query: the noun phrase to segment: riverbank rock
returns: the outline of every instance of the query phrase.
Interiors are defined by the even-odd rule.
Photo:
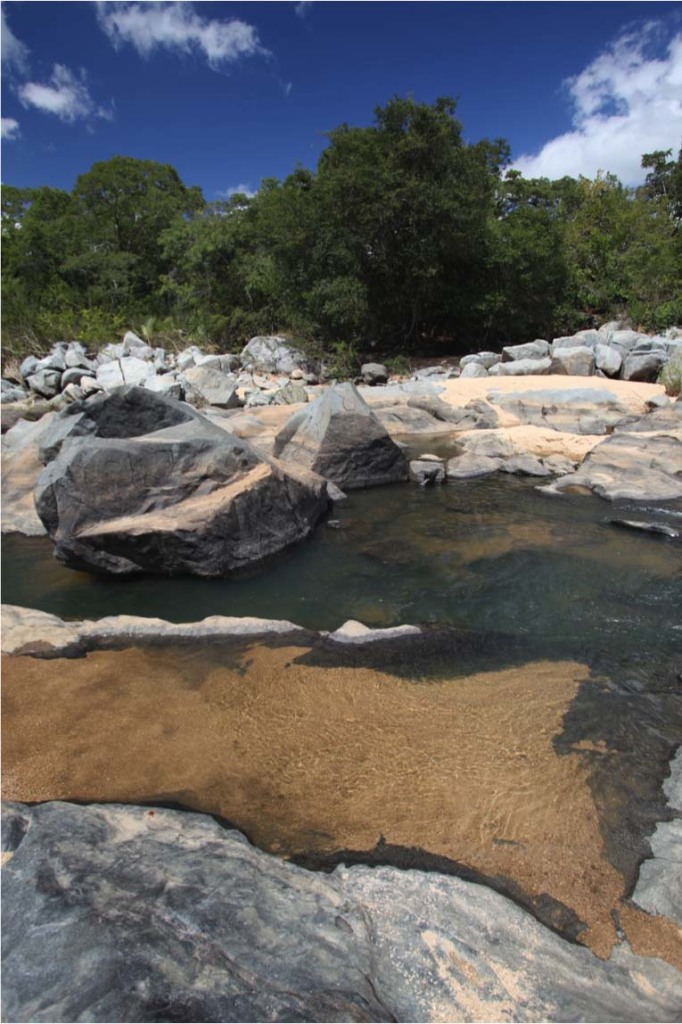
[[[240,408],[243,404],[237,393],[237,378],[233,375],[225,374],[218,369],[207,365],[198,365],[185,370],[182,379],[183,388],[187,399],[191,404],[198,407],[211,406],[225,409]]]
[[[616,949],[608,961],[599,961],[587,950],[561,940],[504,897],[484,887],[452,877],[391,868],[339,867],[332,874],[314,873],[258,851],[240,833],[224,829],[208,816],[160,808],[46,803],[33,806],[6,804],[3,809],[3,928],[6,947],[3,975],[4,1019],[65,1021],[244,1020],[432,1021],[455,1020],[674,1020],[679,1010],[679,972],[659,959],[635,956],[626,945]]]
[[[287,471],[277,463],[263,458],[249,445],[197,415],[153,432],[122,437],[102,436],[71,437],[39,477],[35,494],[36,510],[55,545],[56,558],[75,568],[114,574],[141,572],[168,574],[187,573],[208,576],[222,575],[260,560],[307,536],[330,504],[325,482],[311,474]],[[158,403],[168,401],[151,395]]]
[[[371,486],[404,480],[407,476],[407,464],[400,449],[391,439],[386,430],[352,384],[347,383],[329,388],[326,393],[302,410],[294,414],[279,432],[275,440],[274,455],[288,465],[304,466],[345,489]]]
[[[388,371],[385,365],[376,363],[367,363],[362,365],[360,373],[363,383],[367,385],[385,384],[388,380]]]
[[[682,497],[682,440],[672,434],[617,433],[599,444],[589,453],[576,472],[567,477],[562,477],[543,490],[549,493],[557,493],[576,487],[589,489],[601,497],[611,500],[623,499],[642,500],[670,500]]]

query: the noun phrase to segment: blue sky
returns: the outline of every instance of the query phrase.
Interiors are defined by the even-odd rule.
[[[370,124],[373,108],[398,93],[431,103],[438,95],[459,96],[458,112],[468,140],[502,136],[511,143],[514,160],[527,175],[593,174],[600,168],[614,171],[629,184],[641,179],[640,154],[655,149],[679,148],[682,135],[682,4],[633,2],[473,3],[318,2],[174,3],[16,2],[3,3],[2,181],[21,186],[49,185],[68,189],[93,162],[122,154],[173,164],[187,184],[199,184],[208,200],[241,186],[254,191],[263,177],[284,177],[299,163],[313,168],[325,143],[323,133],[341,123]]]

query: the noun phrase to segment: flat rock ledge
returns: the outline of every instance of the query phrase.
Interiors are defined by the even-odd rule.
[[[662,960],[637,956],[624,943],[604,962],[585,949],[562,940],[508,900],[487,888],[452,877],[387,867],[341,866],[329,875],[309,871],[258,851],[237,831],[224,829],[209,816],[160,808],[51,802],[39,805],[6,804],[3,809],[4,1019],[15,1021],[493,1021],[667,1021],[679,1019],[680,973]]]
[[[2,633],[2,652],[6,654],[58,654],[98,645],[134,643],[164,640],[170,643],[207,638],[216,640],[276,636],[289,636],[302,640],[311,635],[310,631],[289,621],[250,617],[210,616],[198,622],[173,623],[157,618],[126,615],[111,616],[96,620],[64,620],[54,615],[35,609],[3,604],[1,608]],[[410,624],[374,630],[352,619],[333,632],[319,634],[331,642],[361,644],[419,636],[423,630]]]

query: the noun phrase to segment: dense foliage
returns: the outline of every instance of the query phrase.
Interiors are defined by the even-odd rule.
[[[371,127],[340,126],[331,132],[315,173],[299,168],[283,181],[264,179],[256,196],[206,203],[199,189],[186,187],[172,167],[120,156],[95,165],[78,179],[73,190],[3,188],[3,341],[10,352],[66,337],[103,342],[128,327],[166,339],[174,329],[199,342],[234,348],[255,332],[287,331],[338,352],[429,353],[565,333],[601,319],[625,315],[642,327],[661,329],[682,319],[682,153],[656,152],[642,157],[648,175],[641,189],[627,189],[613,176],[528,180],[506,168],[510,155],[504,141],[466,143],[451,100],[439,99],[432,106],[397,97],[377,110]]]

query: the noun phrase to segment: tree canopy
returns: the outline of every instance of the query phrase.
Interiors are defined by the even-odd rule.
[[[453,99],[442,98],[429,105],[398,96],[376,110],[371,126],[340,125],[329,133],[315,172],[299,167],[283,180],[264,179],[256,196],[235,195],[229,201],[205,202],[199,188],[186,186],[172,166],[120,156],[96,164],[78,178],[72,191],[3,187],[3,339],[12,347],[24,340],[53,341],[66,336],[100,342],[151,317],[202,341],[232,347],[257,331],[288,331],[324,346],[344,345],[407,354],[551,336],[617,315],[629,315],[641,326],[659,328],[682,319],[682,152],[660,151],[642,156],[647,179],[639,189],[626,188],[609,173],[593,179],[528,180],[508,168],[510,153],[504,140],[466,142]]]

